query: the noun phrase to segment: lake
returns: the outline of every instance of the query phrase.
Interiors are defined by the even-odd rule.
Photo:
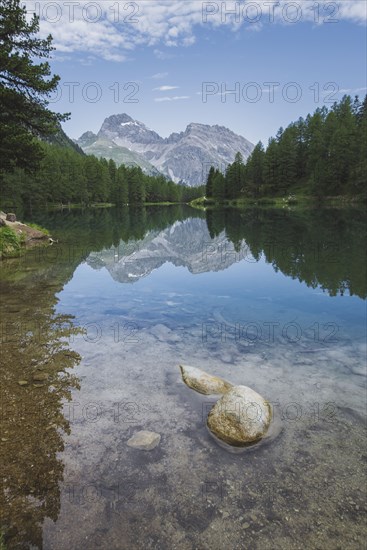
[[[365,465],[367,457],[365,425],[366,385],[366,241],[365,212],[356,208],[197,210],[179,206],[149,208],[72,210],[34,214],[32,220],[48,228],[58,244],[30,250],[20,258],[2,262],[0,274],[2,322],[1,455],[3,485],[1,527],[9,548],[78,549],[295,549],[351,549],[364,547]],[[256,390],[272,404],[273,420],[269,437],[236,453],[217,444],[206,427],[206,416],[217,398],[192,392],[181,380],[179,364],[188,364]],[[128,447],[127,440],[138,430],[150,430],[161,434],[160,445],[150,452]]]

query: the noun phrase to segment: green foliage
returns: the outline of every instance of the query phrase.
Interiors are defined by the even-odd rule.
[[[223,174],[217,169],[211,167],[208,175],[207,185],[206,183],[205,190],[206,196],[208,199],[212,199],[216,202],[222,202],[226,197],[226,187],[225,178]]]
[[[6,547],[4,539],[4,535],[0,530],[0,550],[6,550]]]
[[[111,201],[118,206],[122,206],[128,204],[129,197],[128,190],[129,192],[128,185],[127,173],[125,168],[122,164],[114,173],[111,183],[112,187],[111,194]],[[114,161],[109,161],[111,167],[113,162]]]
[[[128,196],[129,204],[134,205],[139,204],[143,204],[145,201],[145,188],[143,180],[143,174],[141,169],[135,167],[127,171],[128,189]]]
[[[251,162],[247,168],[247,174],[246,174],[248,183],[247,188],[247,192],[250,196],[254,197],[258,197],[263,187],[264,181],[264,163],[265,157],[264,148],[262,142],[259,142],[255,147],[252,153],[251,158]]]
[[[42,58],[49,58],[53,48],[51,35],[44,39],[36,37],[39,30],[39,18],[35,16],[28,23],[26,17],[26,7],[20,5],[20,0],[1,0],[0,7],[0,140],[1,172],[9,172],[19,167],[28,172],[36,170],[42,158],[42,149],[39,142],[33,137],[51,136],[60,130],[59,122],[66,119],[67,115],[55,114],[48,109],[48,97],[56,88],[60,77],[51,74],[49,63],[45,60],[37,65],[36,60]]]
[[[30,227],[39,231],[43,233],[48,236],[50,235],[50,231],[45,228],[35,223],[31,222],[22,222],[24,223]]]
[[[9,257],[15,255],[19,252],[21,245],[21,238],[9,227],[0,227],[0,255],[4,257]]]
[[[283,197],[295,192],[299,192],[320,198],[344,195],[366,199],[367,169],[367,95],[362,104],[356,96],[353,103],[350,96],[344,96],[339,103],[335,103],[329,111],[326,107],[317,109],[313,115],[308,115],[306,119],[301,118],[284,129],[280,128],[275,138],[270,138],[266,151],[260,141],[256,146],[245,165],[239,153],[233,163],[228,166],[224,177],[212,167],[209,172],[206,187],[206,197],[217,202],[236,199],[258,199],[264,197]]]
[[[207,180],[205,190],[205,196],[208,198],[212,198],[213,196],[213,181],[215,173],[215,168],[212,166],[209,171],[207,178]]]
[[[41,143],[42,157],[39,168],[35,173],[29,174],[19,168],[11,172],[6,173],[0,184],[1,205],[4,210],[14,210],[23,207],[29,210],[39,205],[56,204],[80,204],[86,206],[97,203],[111,203],[121,206],[128,204],[135,205],[140,205],[146,202],[150,203],[167,202],[187,203],[204,194],[204,187],[192,188],[177,184],[167,180],[164,176],[149,176],[143,173],[140,168],[122,166],[118,168],[113,160],[99,159],[93,156],[81,155],[71,148],[54,145],[47,143]]]
[[[226,171],[225,182],[225,197],[228,199],[234,199],[241,195],[244,178],[244,167],[243,158],[241,154],[237,152],[235,159],[233,163],[229,165]]]

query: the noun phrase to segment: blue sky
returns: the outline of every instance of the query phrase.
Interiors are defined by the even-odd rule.
[[[76,2],[26,2],[28,10],[41,10],[41,33],[52,33],[57,50],[51,63],[52,70],[61,76],[59,95],[51,107],[61,112],[70,111],[73,117],[63,127],[73,139],[87,130],[98,131],[105,117],[112,114],[125,112],[165,136],[175,131],[182,131],[191,122],[224,125],[255,143],[261,139],[265,143],[279,128],[323,105],[330,105],[345,93],[364,95],[366,91],[366,17],[367,1],[349,0],[341,2],[318,2],[319,10],[315,12],[315,2],[308,0],[289,1],[281,0],[271,8],[266,0],[254,1],[203,2],[197,0],[138,0],[134,2],[102,0],[95,2],[80,0]]]

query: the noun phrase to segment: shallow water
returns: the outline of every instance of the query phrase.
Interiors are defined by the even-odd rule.
[[[50,228],[59,245],[27,252],[21,259],[4,262],[1,271],[2,314],[2,410],[1,461],[4,465],[2,501],[2,529],[9,548],[77,549],[81,548],[230,549],[362,548],[364,539],[366,442],[365,436],[366,360],[365,320],[366,278],[364,213],[357,210],[259,210],[199,212],[184,208],[154,208],[136,211],[103,210],[35,215],[33,220]],[[217,397],[198,395],[182,383],[178,364],[193,365],[238,384],[249,385],[272,403],[274,421],[267,438],[239,453],[231,453],[212,438],[206,427],[206,416]],[[154,430],[162,435],[160,445],[149,453],[128,447],[126,441],[139,429]],[[47,373],[47,380],[34,381],[34,373]]]

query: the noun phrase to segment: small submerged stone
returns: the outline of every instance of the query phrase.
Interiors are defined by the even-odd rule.
[[[17,385],[24,386],[28,385],[28,381],[24,380],[19,380],[18,383],[19,384]]]
[[[195,367],[180,365],[182,378],[186,385],[197,392],[207,395],[220,394],[224,394],[230,390],[233,386],[231,383],[219,377],[211,375]]]
[[[157,447],[160,442],[161,436],[157,433],[149,431],[141,431],[134,434],[127,442],[128,446],[142,450],[150,451]]]
[[[47,380],[49,375],[45,372],[37,372],[33,374],[33,380],[38,382],[42,382]]]
[[[255,442],[261,439],[267,432],[271,419],[271,412],[269,403],[266,402],[263,397],[253,390],[245,386],[234,386],[213,406],[208,416],[207,424],[212,433],[221,440],[231,445],[238,446],[244,446]]]

